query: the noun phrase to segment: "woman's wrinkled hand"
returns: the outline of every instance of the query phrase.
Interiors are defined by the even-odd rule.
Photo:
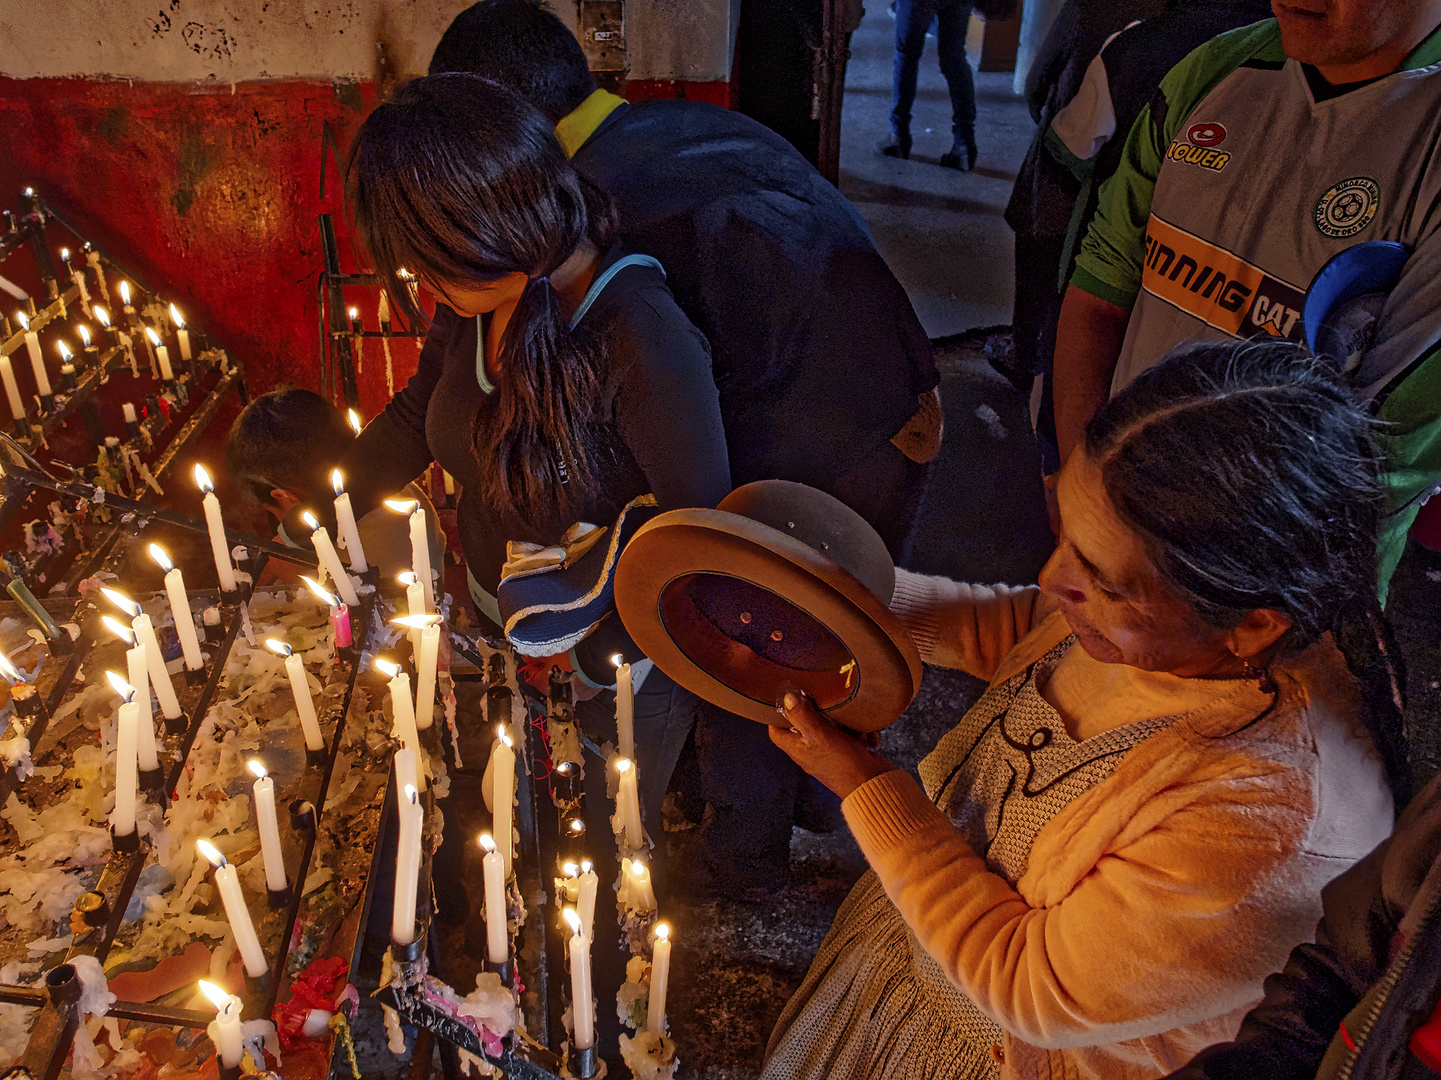
[[[773,742],[783,750],[802,768],[843,799],[872,778],[895,769],[894,765],[872,752],[871,747],[880,741],[877,732],[863,736],[841,727],[820,713],[804,694],[786,693],[780,711],[791,727],[771,726],[769,734]]]

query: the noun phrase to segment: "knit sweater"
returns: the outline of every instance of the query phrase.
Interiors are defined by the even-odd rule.
[[[1261,997],[1261,982],[1316,926],[1320,888],[1388,835],[1393,812],[1380,764],[1356,720],[1357,696],[1338,651],[1326,641],[1272,668],[1278,694],[1263,694],[1253,682],[1192,680],[1092,661],[1079,647],[1070,649],[1043,692],[1081,738],[1141,718],[1185,711],[1185,715],[1132,749],[1109,777],[1070,803],[1037,834],[1027,870],[1014,888],[988,868],[908,774],[894,770],[867,782],[843,802],[846,819],[892,902],[948,977],[1005,1030],[1003,1075],[1028,1078],[1150,1078],[1176,1068],[1199,1049],[1233,1035],[1246,1009]],[[1067,625],[1036,588],[976,587],[899,571],[893,607],[903,617],[925,660],[998,682],[1016,674],[1070,635]]]

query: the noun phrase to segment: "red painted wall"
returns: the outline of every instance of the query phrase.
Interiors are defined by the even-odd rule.
[[[374,82],[266,81],[224,87],[75,79],[0,80],[0,196],[0,207],[14,206],[18,191],[32,185],[106,254],[184,309],[188,321],[210,333],[244,364],[251,392],[263,392],[284,382],[320,389],[317,283],[321,262],[316,215],[329,211],[335,218],[344,270],[356,270],[341,195],[337,158],[323,139],[327,124],[342,160],[350,139],[378,97]],[[679,96],[730,106],[730,83],[636,82],[624,90],[630,99]],[[359,380],[362,412],[373,416],[388,399],[379,343],[368,342]],[[397,386],[414,371],[417,349],[408,339],[391,342]],[[354,293],[368,329],[377,329],[373,294]],[[33,288],[24,255],[0,270]],[[320,192],[324,160],[325,196]]]

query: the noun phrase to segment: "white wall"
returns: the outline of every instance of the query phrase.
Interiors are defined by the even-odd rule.
[[[0,4],[0,74],[16,77],[110,77],[165,82],[208,80],[235,82],[271,78],[378,78],[382,56],[390,72],[403,76],[422,73],[443,30],[467,0],[6,0]],[[732,11],[740,0],[627,0],[626,29],[631,78],[710,81],[728,78],[734,36]],[[574,25],[575,7],[565,0],[551,0],[550,6]]]

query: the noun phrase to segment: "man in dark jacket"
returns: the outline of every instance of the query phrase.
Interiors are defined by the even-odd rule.
[[[710,341],[734,485],[775,477],[804,483],[834,495],[873,524],[898,562],[903,561],[930,460],[939,449],[941,418],[929,342],[907,299],[853,208],[788,142],[752,119],[714,106],[675,99],[631,104],[594,86],[579,44],[563,23],[533,0],[484,0],[458,15],[437,46],[429,72],[473,72],[513,88],[556,121],[558,138],[581,172],[611,194],[617,206],[622,245],[660,260],[677,303]],[[789,834],[804,776],[769,741],[764,726],[702,706],[695,737],[707,802],[706,849],[720,879],[762,887],[776,880],[788,864]]]

